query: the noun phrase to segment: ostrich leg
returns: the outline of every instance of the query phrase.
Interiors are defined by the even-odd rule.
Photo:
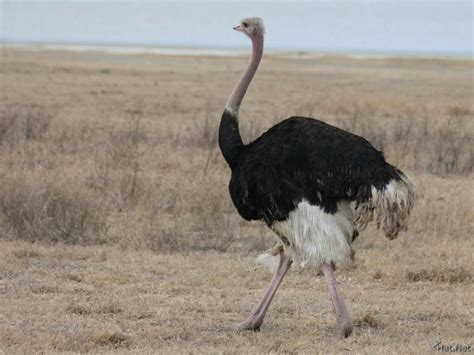
[[[282,247],[279,252],[279,256],[280,258],[278,267],[273,276],[270,284],[262,300],[254,312],[243,322],[238,325],[237,328],[238,331],[249,330],[258,331],[260,327],[263,322],[266,312],[274,296],[286,273],[291,265],[291,261],[284,251]]]
[[[335,273],[332,266],[328,264],[323,264],[322,268],[325,275],[326,280],[330,293],[334,311],[336,315],[337,322],[340,330],[340,334],[342,338],[347,338],[352,332],[352,322],[351,317],[347,309],[341,294],[335,275]]]

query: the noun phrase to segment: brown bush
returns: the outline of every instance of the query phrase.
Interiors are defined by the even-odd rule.
[[[0,188],[0,217],[6,228],[11,231],[9,238],[32,241],[64,242],[69,244],[80,243],[101,243],[106,229],[106,215],[94,198],[83,191],[65,186],[55,186],[51,184],[29,184],[24,180],[20,179],[16,181],[4,181]]]

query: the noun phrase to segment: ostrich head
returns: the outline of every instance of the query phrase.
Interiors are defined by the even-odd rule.
[[[263,36],[265,31],[264,24],[262,19],[258,17],[249,17],[242,20],[239,25],[233,28],[235,30],[241,32],[245,34],[250,38],[252,39],[259,36]]]

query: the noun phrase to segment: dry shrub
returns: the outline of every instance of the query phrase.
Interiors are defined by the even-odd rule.
[[[18,144],[22,144],[26,141],[41,141],[45,140],[53,118],[52,114],[42,109],[34,107],[21,107],[13,109],[7,109],[0,113],[0,144],[8,144],[11,148]]]
[[[102,211],[95,198],[83,190],[61,185],[57,186],[50,183],[44,185],[40,183],[28,183],[26,179],[18,179],[14,181],[10,179],[3,182],[0,188],[0,217],[4,228],[11,230],[10,238],[31,241],[63,242],[68,244],[81,243],[101,243],[103,234],[106,230],[106,214]]]
[[[107,146],[107,153],[109,156],[109,161],[115,168],[126,167],[133,167],[142,153],[139,150],[139,145],[147,144],[147,136],[140,126],[141,118],[141,114],[134,114],[128,122],[127,121],[126,127],[119,127],[110,133],[110,137]]]
[[[358,327],[365,328],[383,328],[384,325],[382,321],[378,319],[371,313],[368,313],[361,318],[354,321],[354,325]]]
[[[265,248],[267,240],[258,233],[269,234],[265,227],[259,223],[250,223],[241,219],[228,196],[227,181],[222,181],[223,166],[214,165],[208,172],[198,170],[192,178],[184,176],[177,176],[170,180],[164,180],[161,188],[152,190],[129,212],[133,218],[127,222],[129,228],[134,230],[133,234],[138,235],[127,245],[131,245],[141,238],[145,247],[157,252],[194,251],[199,250],[236,251],[247,251]]]
[[[159,206],[155,206],[155,211],[147,216],[148,223],[143,226],[144,234],[148,247],[155,252],[188,251],[195,250],[213,250],[226,251],[234,244],[238,233],[238,219],[226,216],[224,212],[229,209],[229,201],[222,199],[219,190],[215,189],[206,177],[200,177],[187,184],[186,189],[184,183],[181,190],[174,191],[174,202],[168,209],[164,210]],[[188,189],[193,190],[190,195]]]
[[[182,245],[182,239],[176,232],[180,231],[172,226],[162,227],[151,224],[144,230],[144,237],[147,248],[155,252],[168,252],[189,249],[190,247],[188,242],[185,243],[189,245]]]
[[[471,282],[472,276],[470,272],[461,267],[451,268],[429,269],[424,269],[416,271],[407,271],[406,278],[407,276],[408,281],[413,282],[424,281],[446,283],[466,283]]]
[[[377,270],[373,275],[373,279],[376,280],[381,280],[385,278],[386,278],[386,274],[379,270]]]
[[[130,338],[127,336],[121,333],[104,333],[104,334],[97,336],[95,340],[96,344],[100,346],[113,348],[128,347],[131,343]]]
[[[203,122],[201,127],[202,133],[195,136],[195,144],[204,148],[210,149],[217,146],[218,138],[218,122],[208,113],[204,119],[194,120],[194,124],[198,127],[200,126],[199,122]],[[199,130],[196,131],[199,132]]]
[[[110,133],[103,149],[96,155],[94,164],[95,168],[94,174],[89,180],[89,186],[98,193],[103,194],[102,198],[109,201],[114,205],[118,205],[122,208],[127,208],[137,203],[148,194],[150,189],[156,188],[157,180],[155,175],[146,173],[142,166],[142,160],[148,139],[146,134],[142,129],[140,124],[142,115],[139,111],[133,111],[132,115],[124,128],[120,126],[116,128]]]
[[[448,114],[454,116],[462,116],[473,115],[474,113],[471,109],[467,107],[457,106],[449,106],[447,110]]]

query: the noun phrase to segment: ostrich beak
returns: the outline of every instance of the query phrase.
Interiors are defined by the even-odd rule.
[[[242,26],[240,25],[233,27],[233,29],[240,32],[244,32],[244,30]]]

